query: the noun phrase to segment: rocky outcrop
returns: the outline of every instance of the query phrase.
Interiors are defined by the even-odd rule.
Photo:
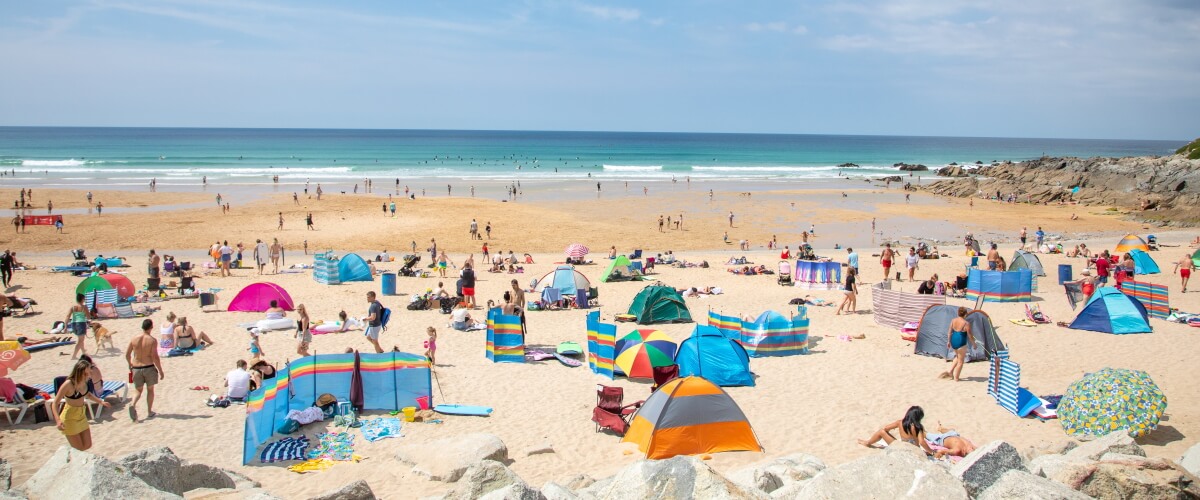
[[[504,464],[491,460],[484,460],[471,466],[458,482],[454,490],[444,496],[443,500],[500,499],[509,500],[539,500],[544,498],[540,491],[531,487]]]
[[[979,168],[975,177],[941,180],[924,187],[935,194],[957,197],[994,196],[997,191],[1005,195],[1016,193],[1021,201],[1031,200],[1038,203],[1077,202],[1084,205],[1122,207],[1135,210],[1134,217],[1144,220],[1193,224],[1200,222],[1200,161],[1176,155],[1162,157],[1097,158],[1060,158],[1046,157],[1018,163],[1007,162]]]
[[[219,490],[221,489],[250,488],[259,487],[258,483],[233,472],[207,465],[186,463],[166,447],[155,447],[135,452],[120,459],[118,463],[134,475],[155,489],[181,495],[189,491],[202,488]]]
[[[412,472],[434,481],[451,482],[457,481],[469,467],[483,460],[491,460],[501,462],[508,462],[508,450],[503,441],[493,434],[475,433],[438,440],[423,444],[406,444],[401,446],[395,456],[400,462],[412,465]]]
[[[969,175],[968,171],[962,167],[954,165],[941,168],[937,172],[937,176],[948,177],[968,177]]]
[[[21,492],[32,500],[117,499],[129,498],[174,500],[183,499],[179,494],[157,490],[118,464],[104,457],[62,445],[49,459],[21,488]]]
[[[1088,500],[1089,497],[1064,485],[1039,476],[1017,470],[1009,470],[987,489],[977,496],[976,500]]]
[[[1027,472],[1026,467],[1016,448],[1004,441],[994,441],[975,450],[965,457],[951,468],[951,473],[961,480],[970,495],[975,496],[991,486],[1010,470]]]
[[[898,168],[901,171],[928,171],[929,167],[925,165],[921,164],[909,164],[901,162],[899,163],[895,163],[893,166]]]
[[[600,480],[591,486],[575,492],[581,499],[681,498],[766,499],[766,495],[759,491],[744,488],[723,477],[698,458],[687,456],[678,456],[663,460],[642,460],[625,467],[613,477]]]
[[[1073,458],[1085,458],[1091,460],[1100,460],[1105,454],[1115,453],[1145,457],[1146,455],[1143,449],[1126,432],[1114,432],[1082,444],[1065,453],[1065,456]]]
[[[365,480],[357,480],[342,487],[311,498],[308,500],[377,500],[373,491]]]
[[[860,166],[854,163],[850,163],[848,162],[846,163],[840,164],[839,163],[838,168],[859,168]]]
[[[729,479],[745,487],[774,494],[777,490],[807,481],[826,468],[825,464],[819,459],[813,456],[801,453],[797,453],[764,462],[741,469],[728,474]]]
[[[918,498],[965,499],[969,497],[962,483],[944,467],[901,447],[889,448],[885,452],[875,454],[823,471],[807,483],[795,498],[804,499],[865,498]]]

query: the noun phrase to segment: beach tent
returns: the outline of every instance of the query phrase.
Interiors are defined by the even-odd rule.
[[[1200,267],[1200,249],[1198,249],[1192,254],[1191,258],[1194,266]]]
[[[704,325],[696,325],[692,336],[680,343],[675,356],[675,362],[679,367],[679,376],[699,376],[719,386],[755,386],[755,381],[749,366],[749,356],[741,344],[724,336],[716,327]]]
[[[287,291],[277,284],[265,282],[259,282],[244,287],[231,301],[228,307],[228,311],[243,311],[262,312],[268,309],[272,300],[277,301],[280,308],[287,311],[294,310],[293,302]]]
[[[1129,252],[1135,265],[1135,274],[1138,275],[1157,274],[1161,272],[1159,267],[1155,261],[1150,256],[1147,252],[1138,249],[1134,249]]]
[[[1028,269],[1007,272],[970,269],[968,273],[968,288],[966,294],[967,300],[976,300],[981,294],[986,302],[1032,302],[1032,291],[1033,273]]]
[[[364,281],[373,281],[373,275],[367,262],[361,257],[356,254],[351,253],[341,257],[337,264],[338,270],[338,280],[341,282]]]
[[[633,278],[630,259],[624,255],[618,255],[605,269],[600,278],[601,282],[608,282],[629,280]]]
[[[93,275],[86,278],[79,283],[75,290],[75,294],[82,294],[86,295],[93,291],[114,289],[114,287],[109,281],[98,275]]]
[[[574,296],[579,289],[588,290],[590,287],[590,282],[585,276],[570,265],[560,265],[553,270],[542,277],[534,287],[534,291],[539,294],[546,288],[554,288],[559,290],[562,295],[567,296]]]
[[[1023,250],[1018,249],[1014,254],[1007,269],[1011,272],[1026,269],[1030,270],[1034,276],[1046,276],[1043,266],[1036,254]]]
[[[1141,237],[1132,234],[1128,234],[1120,240],[1115,250],[1118,253],[1124,253],[1134,249],[1138,249],[1144,251],[1149,251],[1149,247],[1145,241]]]
[[[1127,295],[1114,287],[1100,287],[1095,292],[1068,328],[1114,334],[1151,333],[1152,329],[1148,322],[1148,312],[1141,302]]]
[[[915,354],[937,357],[949,360],[954,357],[954,351],[948,348],[949,327],[952,320],[958,316],[959,305],[935,305],[929,307],[922,317],[918,328],[915,349]],[[971,326],[971,333],[977,343],[967,347],[967,361],[976,361],[988,359],[995,352],[1006,348],[999,337],[989,316],[982,311],[975,310],[968,313],[965,318]]]
[[[674,379],[664,384],[648,398],[635,415],[622,441],[636,444],[648,459],[665,459],[680,455],[691,455],[729,451],[761,451],[762,447],[742,410],[724,390],[704,378],[693,376]]]
[[[800,305],[795,316],[787,317],[773,311],[762,312],[754,322],[743,322],[739,329],[738,341],[750,357],[788,356],[808,353],[808,333],[810,322],[806,307]]]
[[[110,284],[113,288],[117,290],[120,299],[124,299],[132,297],[136,294],[137,290],[134,284],[129,278],[121,274],[110,273],[99,276]]]
[[[668,323],[685,323],[692,322],[692,318],[683,298],[674,288],[662,285],[649,285],[635,296],[628,310],[628,314],[635,316],[638,324]]]

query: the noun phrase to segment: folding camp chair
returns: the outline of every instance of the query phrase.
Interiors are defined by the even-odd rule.
[[[653,384],[651,388],[652,393],[664,384],[678,377],[679,373],[679,367],[676,363],[668,366],[660,366],[652,368]]]
[[[1036,305],[1032,306],[1026,304],[1025,307],[1026,315],[1029,320],[1041,324],[1052,323],[1052,320],[1040,310],[1040,307]]]
[[[201,309],[207,306],[216,306],[216,294],[209,292],[203,292],[199,294],[199,301]]]
[[[622,437],[628,429],[631,417],[645,402],[641,401],[627,405],[623,405],[623,389],[619,387],[611,387],[597,384],[597,404],[593,411],[592,421],[596,423],[596,433],[603,429],[609,429]]]
[[[137,315],[134,311],[131,303],[126,302],[116,304],[115,308],[117,317],[123,319],[136,318]]]

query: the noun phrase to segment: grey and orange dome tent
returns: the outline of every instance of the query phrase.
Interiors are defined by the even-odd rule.
[[[699,376],[690,376],[672,380],[664,384],[648,398],[634,416],[622,442],[635,443],[648,459],[666,459],[674,456],[731,451],[763,451],[743,411],[722,388]]]

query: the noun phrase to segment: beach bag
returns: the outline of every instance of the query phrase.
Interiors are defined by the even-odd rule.
[[[290,419],[285,419],[283,423],[279,427],[277,430],[278,433],[283,434],[290,434],[295,432],[300,429],[300,424],[296,420]]]
[[[385,330],[387,329],[387,325],[390,319],[392,313],[391,308],[383,307],[381,311],[381,316],[380,321],[381,327]]]
[[[336,413],[337,405],[337,401],[336,397],[329,393],[325,393],[318,397],[317,401],[313,404],[321,409],[325,419],[332,418]]]

